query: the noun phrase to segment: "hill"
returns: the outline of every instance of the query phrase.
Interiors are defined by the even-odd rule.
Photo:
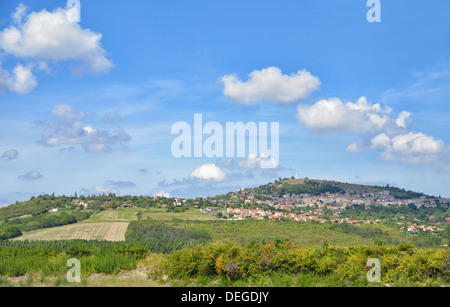
[[[326,193],[336,193],[354,195],[358,195],[382,193],[386,193],[398,199],[406,199],[423,197],[434,198],[433,196],[428,196],[420,192],[416,192],[388,185],[384,186],[353,184],[335,181],[311,179],[306,178],[302,179],[289,178],[281,179],[281,178],[273,183],[269,183],[255,188],[244,189],[247,191],[260,192],[264,191],[273,196],[281,196],[288,193],[297,194],[301,194],[320,195]]]
[[[400,231],[406,231],[406,226],[418,226],[436,233],[434,237],[418,237],[411,240],[423,247],[428,242],[434,246],[448,243],[448,230],[446,218],[450,217],[448,200],[394,187],[361,185],[324,180],[285,178],[272,183],[212,197],[205,198],[185,199],[143,196],[117,196],[113,194],[84,196],[68,196],[42,195],[23,202],[19,202],[0,209],[0,240],[14,238],[34,240],[93,239],[104,240],[125,240],[125,232],[130,222],[145,219],[163,220],[167,223],[174,219],[180,219],[182,227],[208,231],[217,239],[240,238],[241,241],[258,240],[270,237],[283,238],[309,245],[320,245],[325,237],[330,237],[329,231],[336,231],[336,235],[331,238],[340,245],[360,243],[373,244],[376,240],[390,243],[412,241],[404,236]],[[282,222],[297,221],[312,221],[332,223],[347,223],[372,225],[364,232],[357,228],[323,226],[288,226],[278,223],[243,223],[231,224],[234,231],[222,224],[224,219],[228,220],[257,219],[268,219]],[[227,229],[233,236],[222,236],[216,229]],[[296,231],[301,231],[304,239],[300,240],[295,235]],[[119,205],[130,204],[133,208],[120,209]],[[214,206],[219,207],[209,214],[204,213]],[[230,207],[237,211],[229,213]],[[356,239],[355,235],[363,239]]]

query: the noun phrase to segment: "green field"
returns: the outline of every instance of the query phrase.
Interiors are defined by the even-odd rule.
[[[166,220],[179,219],[189,221],[199,221],[218,220],[211,214],[203,213],[196,209],[195,210],[191,209],[186,211],[182,213],[176,213],[168,212],[164,209],[153,208],[143,212],[143,219],[150,218],[157,220]]]
[[[142,219],[151,218],[157,220],[170,220],[174,219],[189,220],[197,220],[201,221],[212,220],[216,220],[216,218],[210,214],[201,213],[199,210],[188,210],[182,213],[177,213],[167,212],[167,210],[162,208],[151,208],[147,209],[137,208],[129,208],[125,209],[110,209],[102,211],[98,213],[89,219],[84,222],[129,222],[137,219],[138,212],[142,212]]]
[[[339,224],[308,222],[281,222],[270,220],[245,220],[241,221],[207,220],[203,221],[195,220],[172,219],[164,221],[164,225],[182,229],[187,229],[206,232],[211,236],[212,240],[217,242],[232,241],[240,243],[259,242],[265,242],[277,240],[286,240],[297,246],[314,247],[322,246],[326,242],[331,245],[340,246],[373,245],[378,244],[400,244],[410,242],[408,236],[406,236],[397,229],[384,225],[359,225]]]
[[[156,220],[171,220],[173,219],[191,221],[200,221],[217,220],[210,214],[206,214],[202,213],[197,210],[188,210],[182,213],[169,213],[164,209],[153,208],[151,209],[127,208],[129,209],[110,209],[101,211],[90,218],[79,223],[62,226],[36,230],[26,232],[21,236],[14,239],[17,240],[73,240],[71,239],[94,240],[121,241],[125,240],[125,232],[129,223],[137,220],[138,212],[142,212],[142,219],[150,218]]]
[[[90,218],[87,220],[83,222],[86,223],[91,223],[112,222],[129,222],[137,219],[137,211],[132,209],[118,209],[114,210],[110,209],[109,210],[101,211]]]

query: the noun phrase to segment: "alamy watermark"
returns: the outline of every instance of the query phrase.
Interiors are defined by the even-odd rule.
[[[375,258],[369,258],[366,265],[368,267],[372,267],[367,273],[367,281],[372,283],[373,282],[380,282],[381,280],[381,264],[379,259]]]
[[[381,4],[380,0],[367,0],[366,6],[370,8],[366,16],[368,22],[381,22]],[[74,22],[81,22],[81,4],[80,0],[68,0],[66,7],[68,11],[68,16],[69,21]]]
[[[81,5],[80,0],[68,0],[66,5],[67,13],[67,18],[70,22],[74,22],[78,23],[81,22]]]
[[[381,22],[381,4],[380,0],[368,0],[366,5],[369,7],[371,7],[367,13],[366,17],[367,21],[371,23],[376,22],[378,23]]]
[[[244,124],[243,122],[226,122],[225,126],[217,122],[208,122],[203,125],[203,118],[202,114],[195,114],[194,119],[193,130],[188,122],[177,122],[171,126],[171,134],[178,135],[173,141],[171,147],[172,155],[177,158],[184,157],[194,157],[199,158],[204,157],[211,158],[215,157],[220,158],[224,157],[231,158],[238,157],[242,158],[251,157],[261,157],[260,164],[261,168],[274,168],[278,166],[279,160],[279,122],[270,122],[270,148],[268,145],[269,132],[268,130],[269,122],[249,122]],[[204,141],[203,138],[206,135],[208,136]]]
[[[81,265],[80,260],[79,260],[75,258],[72,258],[67,261],[67,267],[71,267],[71,268],[67,273],[66,277],[68,282],[73,283],[77,283],[81,282]]]

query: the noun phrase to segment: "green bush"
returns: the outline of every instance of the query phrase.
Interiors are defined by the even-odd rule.
[[[18,227],[10,226],[8,226],[0,229],[0,240],[5,240],[21,236],[22,234]]]
[[[328,247],[320,249],[294,247],[287,242],[277,243],[239,245],[235,243],[215,243],[207,245],[199,245],[179,250],[168,256],[167,262],[163,269],[170,278],[179,279],[198,278],[205,275],[209,278],[220,277],[222,282],[225,280],[232,281],[243,279],[248,280],[267,279],[274,275],[286,277],[291,282],[296,283],[294,276],[304,275],[311,276],[321,276],[324,280],[353,285],[368,285],[367,272],[372,268],[366,265],[369,258],[379,258],[381,265],[381,282],[387,283],[405,279],[410,282],[419,282],[441,280],[450,280],[450,251],[446,249],[418,249],[409,244],[395,247],[376,246],[334,247]]]

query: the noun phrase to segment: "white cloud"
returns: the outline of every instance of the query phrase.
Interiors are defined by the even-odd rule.
[[[226,176],[225,172],[222,171],[221,168],[212,163],[208,163],[197,167],[191,172],[190,177],[192,179],[210,180],[213,181],[221,181],[225,180],[227,176]]]
[[[23,3],[20,3],[16,9],[16,11],[12,14],[12,18],[15,24],[21,24],[23,19],[24,18],[26,14],[27,8]]]
[[[20,4],[13,15],[14,24],[0,32],[0,46],[6,54],[10,54],[23,59],[32,59],[46,61],[76,60],[84,62],[83,66],[78,67],[79,72],[86,70],[92,73],[100,73],[109,71],[114,65],[105,57],[106,53],[100,42],[102,37],[100,33],[95,33],[88,29],[83,29],[78,23],[72,22],[67,17],[68,9],[58,8],[51,12],[44,10],[26,15],[24,6]]]
[[[276,67],[270,67],[260,70],[255,70],[249,74],[249,79],[245,82],[241,81],[236,75],[225,75],[220,79],[224,85],[224,95],[244,104],[252,104],[265,101],[269,101],[278,104],[288,104],[308,97],[313,92],[319,89],[320,85],[320,80],[309,72],[305,70],[300,70],[295,74],[287,75],[283,75],[280,69]]]
[[[422,133],[413,133],[411,132],[405,135],[400,135],[392,138],[392,146],[395,151],[403,152],[407,152],[413,154],[436,154],[442,152],[444,145],[443,140],[435,140],[432,136],[428,136]]]
[[[278,166],[278,163],[274,158],[268,159],[267,155],[263,154],[261,154],[259,158],[254,154],[249,154],[247,158],[247,159],[239,161],[237,165],[242,168],[254,169],[267,168],[274,168]],[[264,163],[263,167],[262,163]]]
[[[372,138],[371,143],[371,147],[374,149],[385,149],[390,148],[391,144],[391,138],[384,133],[382,133],[376,136],[377,137]]]
[[[338,98],[323,99],[310,106],[298,106],[296,115],[297,119],[305,124],[308,128],[319,131],[349,131],[353,132],[366,131],[375,131],[384,128],[390,119],[387,115],[392,111],[390,108],[384,108],[383,110],[379,104],[372,104],[367,101],[366,97],[360,97],[356,103],[348,102],[345,103]]]
[[[365,151],[365,146],[359,142],[353,142],[347,146],[346,151],[347,152],[353,153],[357,153]]]
[[[101,44],[102,35],[83,28],[76,22],[71,22],[68,17],[70,9],[58,8],[51,12],[44,10],[27,14],[27,7],[20,3],[11,17],[13,24],[0,31],[0,51],[6,55],[11,55],[28,63],[27,65],[17,64],[11,73],[0,67],[0,90],[5,89],[22,94],[26,94],[32,91],[37,85],[37,80],[31,69],[35,68],[40,71],[52,72],[47,63],[53,63],[70,60],[82,63],[75,67],[73,72],[78,75],[87,72],[94,74],[106,73],[115,65],[106,57],[106,53]]]
[[[398,161],[410,164],[419,164],[436,162],[445,154],[447,150],[442,140],[437,140],[433,137],[419,132],[420,133],[408,132],[410,133],[397,135],[393,137],[390,137],[384,133],[378,135],[371,140],[371,148],[377,150],[382,150],[381,158],[387,161]]]
[[[407,122],[411,115],[411,113],[406,111],[402,111],[399,115],[395,122],[399,128],[406,128]]]
[[[131,138],[126,132],[119,130],[112,133],[108,131],[95,128],[84,124],[86,116],[85,112],[73,106],[65,104],[56,104],[51,113],[54,116],[58,118],[58,122],[54,126],[47,134],[43,136],[40,142],[47,146],[70,145],[80,145],[88,152],[110,152],[113,145],[128,142]]]
[[[83,120],[86,116],[85,112],[84,112],[77,108],[70,105],[64,104],[56,104],[53,109],[51,113],[51,115],[59,117],[59,119],[64,121],[65,122],[70,122],[78,120]]]
[[[249,155],[246,160],[242,160],[238,162],[238,166],[244,168],[248,168],[253,169],[260,168],[260,160],[262,159],[257,157],[257,156],[253,154],[249,154]]]
[[[168,198],[172,197],[171,196],[171,194],[162,190],[157,193],[154,193],[154,196],[158,196]]]
[[[420,132],[412,132],[407,129],[411,119],[411,113],[403,110],[396,118],[390,116],[392,109],[388,107],[382,108],[380,104],[373,104],[367,101],[366,97],[361,97],[356,103],[344,102],[337,98],[323,99],[310,106],[298,106],[296,118],[308,128],[319,131],[353,132],[365,137],[372,137],[364,142],[356,141],[349,144],[346,148],[346,152],[355,153],[372,150],[381,152],[380,156],[382,160],[398,162],[413,165],[432,163],[442,164],[442,161],[446,159],[449,151],[443,141]]]
[[[18,63],[13,70],[13,75],[11,76],[9,72],[0,67],[0,89],[4,89],[6,88],[11,91],[21,94],[26,94],[32,91],[37,85],[37,81],[35,77],[32,72],[32,65],[28,65],[24,66]]]
[[[13,149],[6,151],[2,154],[1,159],[3,159],[7,161],[10,161],[18,158],[19,152],[17,150]]]
[[[18,179],[23,180],[36,180],[42,178],[42,175],[37,171],[30,171],[25,174],[18,177]]]
[[[19,65],[15,67],[13,71],[14,77],[12,77],[10,86],[10,90],[14,91],[21,94],[26,94],[32,91],[37,85],[36,77],[32,73],[30,65],[26,66]]]

